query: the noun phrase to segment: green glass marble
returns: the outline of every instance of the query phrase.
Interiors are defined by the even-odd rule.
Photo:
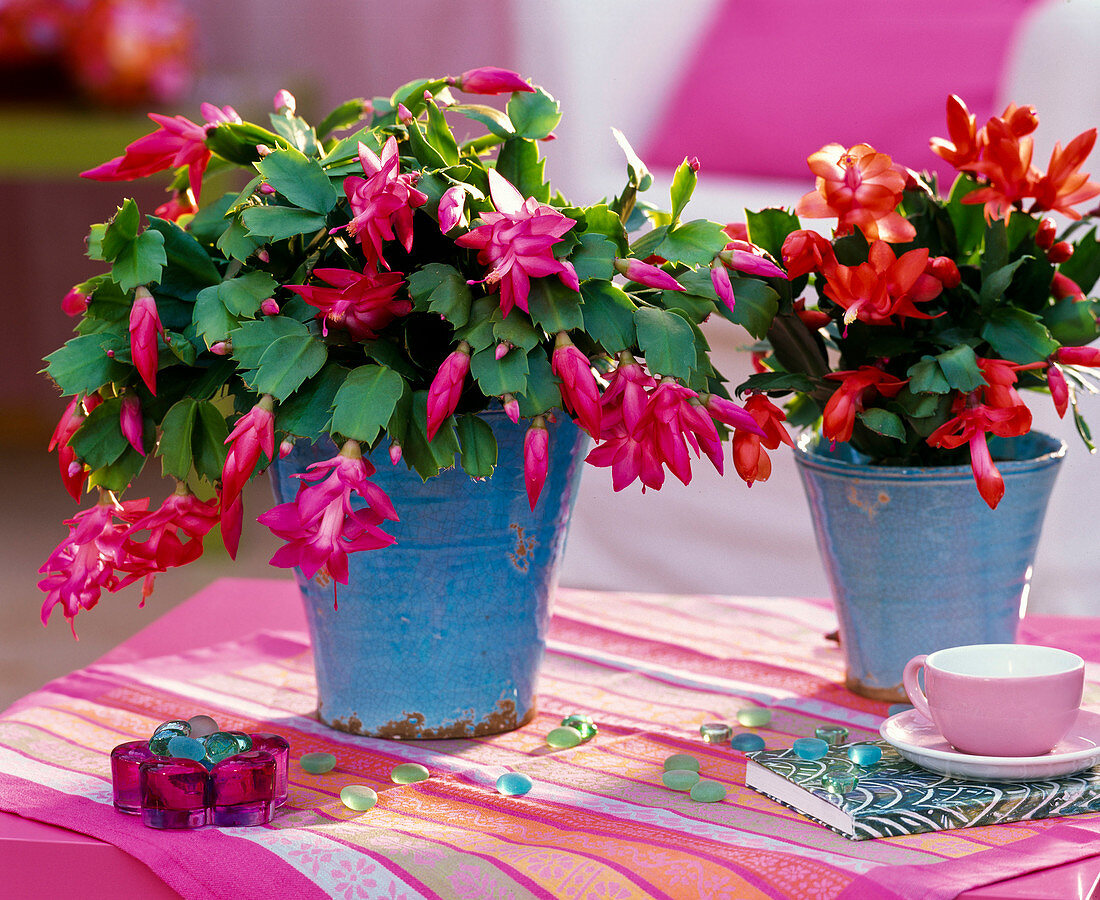
[[[428,769],[422,765],[417,763],[405,763],[395,766],[391,771],[391,779],[394,783],[404,785],[411,784],[426,780],[431,776]]]
[[[151,752],[158,756],[166,757],[170,755],[168,748],[168,744],[173,738],[186,736],[173,731],[168,731],[156,734],[149,740],[148,745]]]
[[[699,802],[718,802],[726,798],[727,794],[726,787],[719,782],[711,780],[699,780],[690,790],[689,795],[692,800]]]
[[[662,775],[662,782],[664,786],[672,790],[684,792],[690,791],[692,787],[700,781],[700,777],[697,771],[686,769],[675,769],[666,771]]]
[[[216,732],[201,739],[205,749],[205,755],[212,763],[216,763],[235,755],[240,752],[239,744],[235,736],[227,732]]]
[[[840,795],[845,794],[855,789],[858,783],[858,777],[851,770],[830,769],[821,778],[822,786],[831,793]]]
[[[252,749],[253,743],[250,735],[239,731],[226,732],[226,733],[233,736],[236,740],[239,748],[238,752],[244,752]]]
[[[712,743],[723,743],[731,738],[732,734],[732,729],[727,723],[712,723],[701,724],[699,731],[702,738],[705,742]]]
[[[500,776],[495,783],[496,790],[501,794],[507,796],[521,796],[527,794],[533,787],[533,780],[525,774],[513,772],[509,772]]]
[[[190,736],[190,723],[184,720],[168,720],[160,724],[155,728],[152,736],[155,737],[163,734],[167,734],[185,736]]]
[[[745,727],[761,727],[769,725],[772,719],[772,714],[771,710],[760,707],[746,707],[737,712],[736,717],[739,724]]]
[[[815,737],[824,741],[830,746],[837,746],[843,743],[847,738],[849,734],[849,730],[845,727],[841,726],[822,726],[815,729]]]
[[[546,737],[546,744],[551,747],[557,749],[567,749],[578,746],[584,740],[583,736],[579,730],[571,726],[560,726],[551,730]]]
[[[337,761],[335,755],[325,752],[314,752],[301,755],[299,762],[302,768],[306,773],[317,775],[326,773],[332,770],[335,766]]]
[[[371,809],[377,804],[378,794],[368,786],[360,785],[347,785],[340,791],[340,800],[348,808],[357,811],[366,811]]]
[[[674,754],[666,758],[663,765],[664,771],[681,770],[689,770],[694,772],[698,772],[700,768],[699,760],[694,756],[687,754]]]
[[[574,728],[582,735],[582,741],[586,741],[590,740],[596,736],[598,732],[598,727],[589,715],[583,714],[573,714],[562,719],[560,725]]]

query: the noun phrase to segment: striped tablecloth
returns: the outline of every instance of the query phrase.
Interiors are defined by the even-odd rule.
[[[887,708],[843,690],[841,653],[823,636],[836,625],[829,605],[808,600],[611,594],[561,590],[557,598],[536,719],[516,732],[472,740],[401,743],[343,735],[317,723],[309,638],[297,631],[271,631],[173,656],[94,665],[47,685],[0,715],[0,809],[98,837],[141,859],[183,897],[588,898],[949,898],[965,889],[1095,853],[1100,817],[1088,816],[853,843],[744,788],[744,757],[728,748],[701,743],[697,727],[707,721],[731,721],[744,705],[764,705],[774,711],[771,725],[758,731],[772,747],[787,746],[822,723],[843,724],[855,739],[873,739]],[[210,713],[227,729],[278,732],[291,741],[290,798],[269,826],[160,833],[112,810],[108,753],[119,742],[147,736],[161,720]],[[727,801],[703,805],[661,786],[662,760],[678,751],[700,757],[704,775],[727,785]],[[564,715],[589,712],[601,727],[596,740],[570,750],[549,750],[543,737]],[[374,810],[359,814],[342,806],[338,792],[347,784],[369,784],[381,797]],[[428,781],[403,787],[390,783],[389,770],[403,760],[423,763],[433,773]],[[496,794],[494,782],[505,771],[526,772],[537,786],[523,798]],[[247,581],[265,604],[295,602],[292,583]],[[296,759],[314,750],[335,753],[339,766],[326,775],[308,775]],[[226,588],[226,602],[240,602],[240,589]],[[1100,697],[1092,680],[1087,699]]]

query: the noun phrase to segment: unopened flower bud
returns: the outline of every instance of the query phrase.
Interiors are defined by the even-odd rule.
[[[953,289],[961,283],[961,275],[955,262],[947,256],[940,256],[929,260],[926,270],[941,282],[946,289]]]
[[[402,459],[402,448],[400,444],[395,441],[390,444],[389,451],[389,456],[393,465],[397,465]]]
[[[256,257],[260,262],[264,263],[268,263],[270,260],[270,255],[266,249],[261,249],[256,252]]]
[[[268,156],[273,152],[271,148],[264,144],[257,144],[256,149],[257,153],[260,158],[264,158]]]
[[[230,352],[230,348],[227,341],[217,341],[210,346],[210,350],[213,354],[221,356],[227,356]]]
[[[542,141],[547,142],[553,141],[557,139],[556,133],[551,130],[545,137],[541,138]]]
[[[74,287],[66,295],[62,301],[61,308],[64,313],[70,316],[76,316],[80,315],[86,311],[89,297]]]
[[[276,112],[292,116],[296,110],[296,99],[290,92],[284,89],[280,89],[274,96],[273,105]]]
[[[289,440],[283,440],[279,446],[278,455],[279,459],[284,459],[294,450],[294,443]]]
[[[403,104],[399,102],[397,109],[398,118],[402,123],[407,124],[413,121],[414,117],[410,110]]]
[[[260,305],[261,312],[265,315],[270,316],[279,314],[280,310],[279,304],[277,302],[272,296],[262,301]]]
[[[686,161],[693,172],[698,172],[701,166],[698,157],[693,156],[686,159]]]
[[[259,187],[260,194],[268,195],[276,194],[276,190],[273,186],[266,182],[262,182]]]
[[[504,341],[499,343],[495,349],[495,359],[499,361],[510,352],[514,345],[510,342]]]
[[[1057,231],[1057,225],[1053,219],[1047,217],[1042,219],[1037,229],[1035,236],[1035,241],[1038,248],[1045,250],[1051,249],[1055,242]]]
[[[112,349],[107,349],[106,352],[107,357],[113,359],[115,356],[115,351]]]
[[[1072,257],[1075,248],[1069,243],[1065,241],[1061,241],[1054,244],[1046,254],[1049,262],[1056,265],[1066,261]]]
[[[514,424],[518,424],[520,413],[518,401],[512,394],[508,393],[501,397],[505,413]]]

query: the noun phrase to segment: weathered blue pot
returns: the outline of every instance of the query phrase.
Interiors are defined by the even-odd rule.
[[[915,655],[957,645],[1013,642],[1026,604],[1034,558],[1049,495],[1066,448],[1064,442],[1035,432],[1018,438],[991,440],[990,446],[1007,490],[996,510],[991,510],[979,496],[970,466],[916,468],[872,466],[846,443],[832,448],[816,435],[803,435],[795,455],[812,514],[818,545],[831,586],[839,621],[841,642],[847,658],[847,685],[853,692],[879,700],[906,701],[901,679],[905,663]]]
[[[534,716],[537,677],[544,651],[551,601],[578,482],[586,437],[566,415],[550,426],[550,464],[537,509],[530,510],[523,474],[523,427],[513,425],[501,411],[483,413],[498,440],[498,464],[491,479],[475,481],[456,466],[425,482],[402,463],[392,466],[384,445],[371,458],[378,471],[372,479],[391,497],[401,521],[383,525],[398,540],[390,547],[350,555],[348,586],[336,584],[323,572],[308,581],[296,567],[295,573],[305,604],[314,650],[321,721],[344,732],[391,738],[453,738],[495,733],[516,728]],[[301,442],[289,456],[272,467],[277,500],[292,500],[300,482],[291,476],[312,462],[333,456],[334,446]]]

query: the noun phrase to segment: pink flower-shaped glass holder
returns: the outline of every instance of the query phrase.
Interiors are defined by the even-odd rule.
[[[271,820],[275,806],[276,761],[268,751],[255,749],[237,754],[215,764],[210,773],[210,793],[211,823],[216,826],[244,826],[264,824]]]
[[[289,743],[281,736],[269,733],[251,734],[254,750],[263,750],[271,754],[275,760],[276,768],[275,793],[275,803],[276,807],[283,805],[286,801],[288,796],[288,779]]]
[[[155,758],[155,754],[149,749],[147,741],[132,741],[116,746],[111,754],[111,765],[114,807],[121,812],[134,815],[141,815],[141,797],[139,767],[142,762]]]
[[[208,816],[208,774],[202,763],[182,758],[154,757],[140,764],[141,815],[144,825],[160,829],[197,828],[206,824]]]

